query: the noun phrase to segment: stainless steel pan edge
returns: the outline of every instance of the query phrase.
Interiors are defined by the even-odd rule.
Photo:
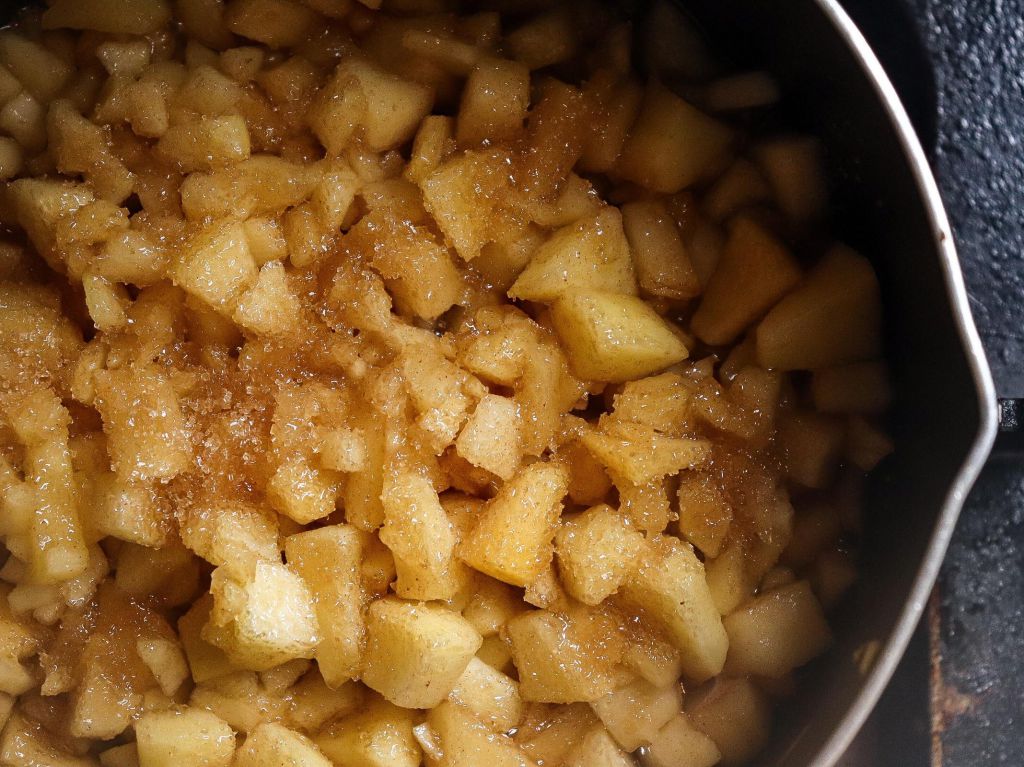
[[[996,393],[983,348],[970,312],[967,294],[949,222],[931,168],[903,105],[884,69],[867,42],[848,15],[835,0],[817,0],[818,5],[857,59],[884,107],[911,166],[916,185],[927,206],[927,212],[956,325],[977,394],[979,419],[976,437],[951,485],[939,514],[937,523],[905,607],[860,692],[839,726],[811,762],[811,767],[832,767],[844,753],[870,713],[891,677],[920,619],[942,563],[963,504],[989,455],[997,432]]]

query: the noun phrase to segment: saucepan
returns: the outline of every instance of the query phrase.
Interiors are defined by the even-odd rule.
[[[970,313],[950,227],[924,153],[894,88],[866,41],[836,0],[679,0],[715,49],[723,50],[740,66],[771,71],[782,83],[787,119],[797,128],[822,137],[833,181],[833,224],[839,238],[872,257],[883,287],[887,354],[896,390],[891,426],[898,450],[872,476],[866,491],[862,576],[834,619],[836,643],[832,651],[807,669],[803,687],[779,722],[772,743],[759,761],[763,765],[829,767],[842,755],[885,687],[917,624],[938,571],[962,503],[991,448],[996,430],[996,401],[991,379]],[[9,12],[23,3],[6,3]]]
[[[760,759],[762,765],[828,767],[842,756],[888,682],[924,609],[962,504],[992,446],[997,427],[996,397],[984,354],[972,320],[952,234],[930,167],[902,103],[870,46],[838,2],[831,0],[689,0],[680,4],[704,30],[712,45],[729,53],[740,65],[768,69],[782,81],[788,120],[823,139],[834,184],[833,224],[840,237],[871,256],[883,286],[887,353],[896,391],[891,425],[898,448],[872,477],[866,493],[862,577],[834,618],[836,647],[808,671],[804,687],[778,726],[773,743]]]

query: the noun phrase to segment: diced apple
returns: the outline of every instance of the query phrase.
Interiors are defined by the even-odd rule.
[[[508,292],[511,298],[542,302],[552,302],[569,290],[592,290],[635,295],[637,288],[629,247],[623,228],[622,216],[617,208],[608,206],[594,216],[561,228],[536,251],[530,263]]]
[[[777,678],[808,662],[825,650],[831,644],[831,633],[820,606],[807,580],[798,582],[761,595],[727,617],[724,622],[729,642],[729,656],[725,668],[732,674],[749,674]]]
[[[707,116],[660,84],[651,84],[645,96],[640,113],[632,128],[616,167],[616,173],[653,191],[672,194],[692,185],[724,159],[733,140],[733,133],[727,126]]]
[[[585,380],[621,382],[644,377],[686,359],[689,351],[671,326],[645,302],[634,296],[591,290],[566,292],[552,306],[552,320],[559,337],[566,350],[575,373]]]
[[[622,593],[626,601],[639,607],[666,632],[671,641],[682,653],[684,676],[697,681],[704,681],[721,672],[729,645],[727,635],[705,579],[704,568],[689,545],[671,537],[663,536],[651,541],[633,574],[625,582]]]
[[[391,597],[372,602],[367,619],[368,639],[362,681],[397,705],[409,708],[433,708],[448,696],[481,644],[482,639],[473,627],[459,614],[437,605],[406,602]]]
[[[725,248],[705,291],[700,305],[692,320],[691,326],[694,333],[707,344],[720,345],[731,343],[743,330],[762,316],[778,301],[797,285],[801,274],[799,265],[783,244],[761,226],[746,218],[740,218],[732,225]]]
[[[567,492],[568,474],[564,467],[558,464],[538,462],[526,467],[505,484],[483,510],[475,527],[460,546],[459,554],[468,565],[488,575],[516,586],[526,587],[549,564],[553,553],[552,541],[562,507],[562,500]]]
[[[798,289],[781,301],[763,320],[756,330],[758,357],[763,367],[780,370],[815,370],[878,357],[881,351],[881,301],[879,285],[873,267],[867,259],[844,246],[837,246],[827,253]]]

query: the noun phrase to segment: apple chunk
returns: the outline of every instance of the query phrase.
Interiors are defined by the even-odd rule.
[[[814,370],[879,357],[881,352],[881,302],[879,285],[873,268],[868,260],[845,246],[837,246],[830,251],[808,276],[802,285],[778,304],[763,320],[756,330],[758,359],[763,367],[780,370]]]
[[[570,292],[559,298],[552,307],[552,319],[557,333],[568,354],[574,372],[583,379],[613,382],[622,382],[640,378],[659,371],[687,358],[688,350],[671,326],[645,302],[637,297],[594,290]]]
[[[539,247],[530,263],[509,291],[510,297],[541,302],[551,302],[571,288],[591,288],[615,293],[636,294],[637,288],[629,247],[623,228],[622,216],[616,207],[605,207],[595,215],[559,229],[549,240]]]

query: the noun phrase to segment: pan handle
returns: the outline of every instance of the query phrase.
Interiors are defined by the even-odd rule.
[[[998,408],[999,430],[993,452],[993,456],[1019,456],[1024,455],[1024,399],[1000,398],[998,402]]]

